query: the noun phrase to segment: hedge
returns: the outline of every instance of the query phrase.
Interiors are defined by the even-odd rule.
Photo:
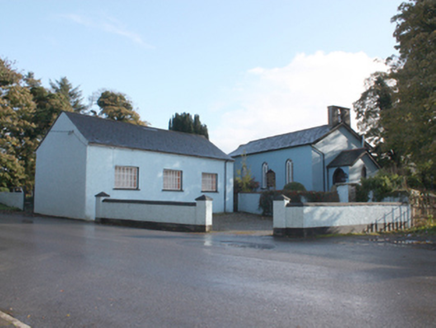
[[[337,191],[326,192],[308,191],[302,191],[280,190],[275,190],[273,191],[265,191],[260,195],[259,200],[259,209],[262,209],[263,215],[267,215],[271,216],[273,213],[273,199],[280,195],[283,195],[289,198],[291,203],[297,203],[308,202],[322,202],[320,203],[329,202],[339,202],[339,196]]]

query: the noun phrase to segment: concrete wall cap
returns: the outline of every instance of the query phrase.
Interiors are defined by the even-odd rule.
[[[283,195],[278,195],[274,197],[275,202],[276,200],[279,201],[290,201],[291,199]]]
[[[96,193],[95,197],[110,197],[110,195],[108,195],[108,194],[104,192],[101,192],[97,194]]]
[[[210,197],[205,195],[203,195],[195,199],[197,201],[203,201],[207,200],[211,201],[214,200]]]

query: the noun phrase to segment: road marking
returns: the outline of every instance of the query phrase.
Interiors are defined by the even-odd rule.
[[[20,328],[31,328],[31,327],[23,323],[12,317],[7,314],[0,311],[0,319],[6,320],[7,321],[13,324],[15,327]]]

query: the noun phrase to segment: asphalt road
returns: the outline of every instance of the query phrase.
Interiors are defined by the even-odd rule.
[[[314,327],[436,327],[436,251],[369,241],[366,237],[325,238],[305,240],[275,239],[270,236],[238,235],[222,233],[202,234],[177,233],[104,226],[62,219],[22,217],[18,215],[0,214],[0,310],[33,327]]]

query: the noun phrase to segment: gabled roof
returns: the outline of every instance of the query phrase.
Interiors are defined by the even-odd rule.
[[[246,144],[240,146],[234,151],[228,154],[233,157],[237,157],[246,154],[251,154],[294,147],[313,144],[325,136],[334,129],[328,125],[323,125],[316,127],[307,129],[289,133],[252,141]]]
[[[358,149],[345,150],[341,152],[338,156],[329,163],[328,167],[352,166],[361,158],[366,155],[368,155],[371,160],[378,166],[380,166],[375,161],[373,157],[371,156],[366,148],[356,148]]]
[[[203,136],[180,132],[165,130],[142,126],[74,113],[68,112],[63,112],[72,122],[89,143],[118,147],[152,151],[200,157],[234,161],[231,157],[227,155]]]

